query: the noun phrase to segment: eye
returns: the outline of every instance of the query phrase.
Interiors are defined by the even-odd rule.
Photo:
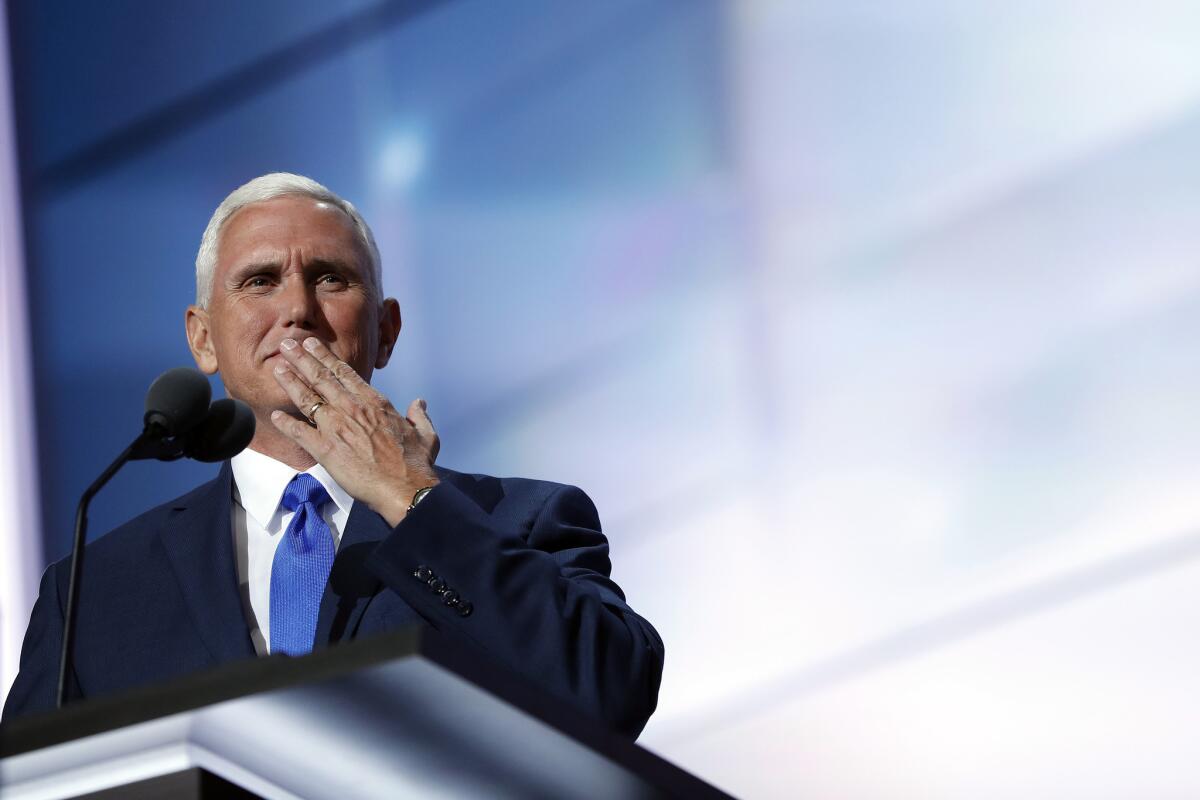
[[[345,279],[342,276],[335,273],[326,273],[318,279],[318,284],[328,284],[333,285],[346,283]]]
[[[256,289],[265,288],[269,286],[271,282],[270,276],[260,274],[252,276],[245,281],[243,285],[245,288]]]

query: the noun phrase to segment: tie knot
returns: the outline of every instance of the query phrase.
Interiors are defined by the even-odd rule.
[[[294,511],[303,504],[310,503],[317,509],[330,500],[330,496],[320,482],[307,473],[300,473],[291,480],[285,489],[281,504],[290,511]]]

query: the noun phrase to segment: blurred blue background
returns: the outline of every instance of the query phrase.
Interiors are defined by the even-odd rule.
[[[120,5],[15,4],[13,18],[17,97],[27,178],[32,329],[42,432],[40,444],[47,558],[67,551],[77,493],[137,429],[144,388],[163,368],[192,362],[183,337],[183,309],[195,293],[192,264],[207,217],[226,193],[254,175],[281,169],[311,175],[359,205],[377,233],[385,261],[385,288],[401,301],[405,325],[394,368],[380,375],[381,387],[400,403],[424,395],[443,433],[445,463],[502,471],[526,466],[506,437],[517,426],[598,379],[598,372],[636,353],[657,324],[656,298],[673,293],[672,277],[696,277],[676,252],[669,266],[648,253],[668,234],[625,204],[656,202],[719,167],[724,160],[720,11],[716,4],[607,3],[547,13],[544,4],[376,3],[347,4]],[[212,468],[192,464],[131,466],[97,502],[91,524],[96,534],[192,485]],[[556,441],[563,465],[596,458],[576,442]],[[563,479],[587,477],[578,465]]]
[[[1200,8],[1181,2],[787,2],[697,0],[171,3],[8,2],[9,38],[19,156],[42,520],[37,567],[66,553],[77,495],[138,431],[145,388],[165,368],[191,362],[182,333],[200,235],[216,203],[250,177],[281,169],[310,175],[357,204],[377,232],[387,291],[400,300],[405,324],[395,357],[375,383],[399,404],[422,395],[442,436],[447,467],[575,482],[595,497],[613,546],[614,576],[663,636],[669,654],[660,707],[641,742],[734,793],[755,797],[1187,797],[1200,791],[1189,745],[1197,731],[1200,603],[1199,379],[1200,125]],[[93,536],[207,478],[213,467],[182,463],[129,465],[92,506]]]

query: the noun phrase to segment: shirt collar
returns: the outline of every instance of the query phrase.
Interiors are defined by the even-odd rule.
[[[248,514],[263,528],[267,527],[280,505],[284,491],[298,471],[284,463],[262,453],[247,448],[231,459],[235,490],[239,501]],[[348,515],[355,500],[329,475],[323,465],[317,464],[305,471],[322,485],[338,508]]]

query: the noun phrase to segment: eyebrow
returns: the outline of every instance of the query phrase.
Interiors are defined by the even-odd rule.
[[[323,269],[333,270],[352,273],[357,276],[361,277],[361,273],[357,264],[353,262],[322,258],[316,258],[309,262],[305,267],[305,271]]]
[[[253,275],[263,272],[276,273],[281,267],[281,261],[273,258],[266,258],[235,265],[227,275],[230,282],[236,282]],[[328,270],[351,274],[359,279],[363,279],[362,272],[355,263],[326,258],[316,258],[307,263],[304,267],[304,272],[314,272],[322,270]]]
[[[229,272],[229,277],[237,277],[258,272],[278,270],[282,264],[279,260],[271,259],[265,259],[256,261],[247,262],[235,265]]]

